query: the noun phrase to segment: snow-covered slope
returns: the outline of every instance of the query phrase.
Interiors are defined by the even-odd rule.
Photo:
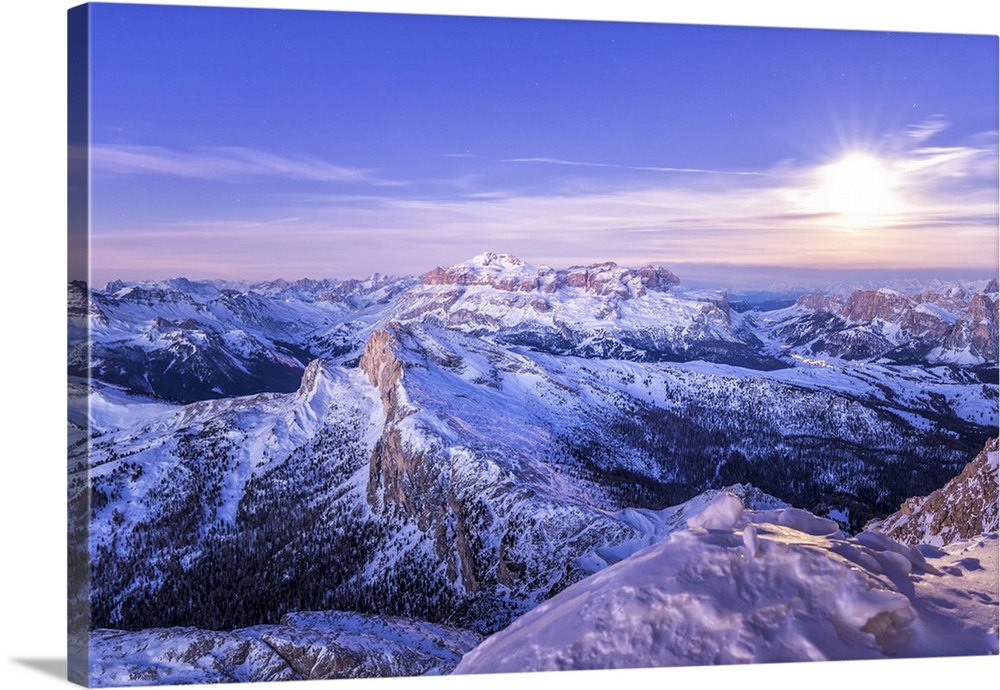
[[[506,344],[559,354],[641,361],[688,361],[697,359],[735,364],[756,369],[774,369],[788,365],[759,351],[759,342],[743,328],[741,315],[730,310],[725,291],[696,291],[679,289],[679,279],[666,268],[651,266],[633,269],[609,262],[560,270],[529,265],[510,255],[487,253],[454,267],[435,269],[423,275],[420,284],[402,295],[391,313],[394,320],[404,322],[421,321]]]
[[[799,357],[768,371],[712,361],[667,362],[567,352],[510,341],[511,330],[555,312],[574,343],[585,343],[602,318],[636,334],[661,311],[664,325],[695,324],[703,317],[720,328],[717,338],[737,337],[720,306],[677,293],[676,279],[663,270],[602,266],[560,271],[530,268],[510,257],[487,255],[468,264],[436,272],[398,295],[396,283],[372,282],[353,298],[364,317],[340,323],[364,323],[368,341],[356,360],[316,360],[303,370],[297,391],[203,400],[183,406],[167,405],[98,381],[92,383],[89,442],[73,446],[70,456],[71,500],[88,504],[96,622],[106,626],[243,626],[270,621],[295,608],[347,608],[442,620],[447,607],[452,620],[489,633],[553,593],[615,560],[622,544],[648,545],[662,526],[629,519],[627,509],[656,511],[710,489],[748,482],[792,505],[820,509],[852,530],[894,509],[908,496],[927,493],[965,465],[971,445],[997,424],[996,389],[955,367],[927,368]],[[122,317],[121,332],[131,332],[124,316],[214,318],[236,303],[260,305],[242,317],[242,324],[286,323],[292,308],[305,318],[304,286],[273,285],[238,294],[216,285],[172,283],[154,298],[151,287],[112,286]],[[509,295],[550,301],[551,309],[514,314],[500,308]],[[254,604],[232,612],[222,600],[239,589]],[[266,578],[280,574],[289,595],[270,595]],[[436,302],[442,289],[459,289],[454,303]],[[590,316],[600,305],[616,307],[620,316]],[[422,596],[400,597],[398,590],[418,585]],[[325,563],[330,571],[317,583],[308,580]],[[226,588],[204,585],[225,572]],[[480,315],[474,328],[454,315]],[[317,333],[306,319],[293,332]],[[432,308],[401,319],[419,303]],[[341,299],[337,318],[354,311]],[[309,591],[305,602],[292,598],[294,591]]]
[[[457,674],[713,664],[889,658],[920,656],[998,654],[997,543],[996,533],[941,549],[905,547],[880,534],[867,532],[849,538],[832,522],[795,509],[749,511],[734,494],[720,493],[680,531],[560,593],[470,651],[455,670]]]
[[[821,502],[848,524],[866,520],[882,505],[898,506],[913,481],[924,487],[965,460],[961,444],[934,445],[944,432],[938,416],[888,414],[879,396],[821,367],[805,366],[751,375],[744,370],[712,363],[669,364],[581,358],[507,346],[428,324],[411,323],[373,332],[357,369],[315,361],[307,367],[298,392],[203,401],[184,406],[138,404],[132,426],[119,426],[91,440],[89,458],[74,454],[70,486],[90,506],[94,620],[109,627],[237,627],[269,622],[291,609],[340,608],[405,615],[492,632],[554,593],[659,538],[668,522],[661,509],[707,489],[748,481],[789,503],[809,507]],[[982,385],[950,383],[953,391],[981,391]],[[226,606],[227,596],[248,599],[239,609]],[[850,513],[837,503],[838,496],[850,496]]]
[[[476,634],[450,627],[399,618],[331,611],[286,614],[277,624],[221,631],[184,627],[137,631],[97,630],[90,640],[90,687],[99,687],[196,684],[429,675],[440,675],[450,672],[466,652],[481,640]]]
[[[709,362],[659,363],[560,355],[504,344],[421,322],[387,327],[383,356],[395,359],[407,374],[401,386],[419,413],[401,424],[410,429],[431,415],[438,421],[426,427],[445,432],[443,443],[500,449],[498,463],[521,457],[516,467],[535,467],[534,475],[556,477],[577,495],[606,495],[609,489],[619,492],[619,501],[597,505],[655,507],[678,502],[705,489],[746,481],[793,503],[810,508],[834,490],[851,493],[876,512],[888,513],[907,497],[934,489],[964,465],[975,446],[954,445],[967,434],[979,444],[998,417],[990,388],[947,371],[835,362],[800,361],[793,367],[765,372]],[[861,514],[851,521],[859,528],[868,518]],[[906,463],[906,476],[897,468]]]

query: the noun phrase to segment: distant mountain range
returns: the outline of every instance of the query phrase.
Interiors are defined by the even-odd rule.
[[[794,307],[766,313],[732,309],[725,291],[687,291],[667,268],[649,266],[634,270],[607,263],[561,270],[530,266],[509,255],[483,254],[464,264],[431,270],[418,279],[375,276],[363,281],[308,280],[243,284],[218,281],[113,282],[98,292],[78,283],[70,284],[71,318],[90,317],[92,346],[89,360],[82,352],[70,352],[70,370],[139,393],[182,402],[268,391],[294,391],[305,365],[315,357],[342,364],[358,357],[372,331],[388,323],[421,323],[550,353],[635,361],[708,361],[765,370],[789,366],[789,356],[821,354],[851,359],[994,365],[996,359],[997,323],[996,281],[980,293],[939,285],[908,296],[888,290],[857,290],[847,295],[802,295]]]

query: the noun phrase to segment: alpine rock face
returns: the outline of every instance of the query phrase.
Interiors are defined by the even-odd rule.
[[[981,534],[998,531],[998,487],[1000,483],[998,471],[998,438],[990,440],[982,451],[953,479],[927,496],[909,498],[894,514],[868,524],[867,529],[877,530],[904,544],[928,544],[943,546]]]
[[[725,292],[679,292],[680,279],[664,267],[623,268],[612,262],[559,270],[529,266],[512,256],[487,253],[457,267],[435,269],[421,276],[421,289],[408,292],[400,301],[395,317],[402,321],[419,320],[512,346],[524,346],[549,353],[649,362],[701,360],[729,363],[761,370],[784,367],[784,363],[759,353],[759,341],[743,328],[739,316],[730,310]]]
[[[370,616],[345,612],[286,613],[277,623],[225,631],[180,627],[141,631],[99,630],[91,638],[91,656],[96,686],[256,682],[371,677],[437,675],[450,672],[466,652],[478,644],[480,637],[468,631],[388,616]]]
[[[769,314],[764,327],[777,338],[785,341],[791,351],[810,356],[831,356],[849,360],[887,361],[897,363],[980,365],[993,366],[997,360],[998,297],[995,283],[991,282],[984,292],[968,295],[961,288],[943,292],[928,289],[908,296],[888,289],[854,291],[845,297],[838,295],[808,295],[800,297],[794,307]]]
[[[135,674],[144,635],[191,650],[186,667],[153,682],[186,677],[192,663],[240,681],[227,660],[206,661],[217,646],[253,656],[257,679],[448,672],[480,636],[494,634],[570,586],[595,576],[682,529],[723,491],[748,511],[813,510],[846,536],[891,513],[908,497],[928,494],[958,473],[997,428],[996,290],[991,291],[804,297],[794,306],[770,312],[731,309],[725,291],[688,290],[663,267],[627,268],[608,263],[559,270],[529,265],[509,255],[487,254],[416,278],[240,284],[185,281],[109,285],[104,291],[70,285],[70,328],[90,331],[91,347],[70,348],[71,396],[88,402],[70,421],[70,505],[88,514],[90,572],[90,614],[96,649],[117,650]],[[348,636],[371,625],[392,625],[412,664],[380,667],[370,646]],[[353,666],[324,662],[324,645],[349,647]],[[426,656],[424,631],[442,635],[449,654]],[[273,642],[283,640],[307,661],[292,665]],[[94,671],[111,685],[122,665]]]

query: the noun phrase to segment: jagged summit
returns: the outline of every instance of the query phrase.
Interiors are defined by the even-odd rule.
[[[510,291],[528,291],[537,290],[540,286],[539,278],[550,275],[553,271],[547,267],[537,267],[527,264],[513,255],[488,252],[478,255],[467,261],[448,267],[437,267],[423,274],[421,278],[422,285],[490,285],[499,289]]]
[[[612,261],[563,269],[533,266],[513,256],[487,253],[447,268],[439,266],[421,276],[421,283],[399,297],[391,317],[403,323],[423,323],[552,353],[646,361],[684,361],[695,359],[736,363],[757,368],[773,368],[785,366],[768,355],[760,356],[754,343],[744,339],[730,310],[726,292],[693,292],[673,289],[681,282],[669,269],[651,265],[635,268],[622,267]]]
[[[851,360],[885,360],[904,363],[918,361],[967,365],[994,364],[998,355],[998,327],[1000,303],[995,293],[985,292],[970,294],[961,289],[938,290],[928,289],[909,295],[883,288],[876,290],[855,290],[846,296],[835,294],[810,294],[799,297],[795,306],[770,315],[769,322],[773,335],[806,356],[825,355]]]
[[[510,266],[519,267],[524,265],[524,262],[514,255],[505,253],[485,252],[472,258],[469,263],[478,264],[485,266],[500,266],[498,267]]]
[[[666,268],[650,265],[636,269],[623,267],[612,261],[556,270],[546,266],[533,266],[512,255],[486,252],[467,261],[447,268],[438,267],[421,275],[422,285],[485,285],[508,292],[531,292],[554,293],[566,288],[574,288],[599,295],[642,296],[647,290],[664,291],[680,284],[680,279]]]
[[[297,392],[299,396],[307,395],[315,390],[323,373],[325,365],[321,359],[314,359],[308,364],[303,372],[301,382]]]

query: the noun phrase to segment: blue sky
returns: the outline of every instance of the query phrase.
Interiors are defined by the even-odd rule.
[[[987,275],[997,271],[997,38],[993,36],[787,29],[164,6],[92,5],[92,279],[193,278],[360,277],[371,273],[410,274],[464,260],[485,250],[514,253],[529,262],[557,267],[602,260],[679,267],[682,278],[752,275],[866,269]]]

